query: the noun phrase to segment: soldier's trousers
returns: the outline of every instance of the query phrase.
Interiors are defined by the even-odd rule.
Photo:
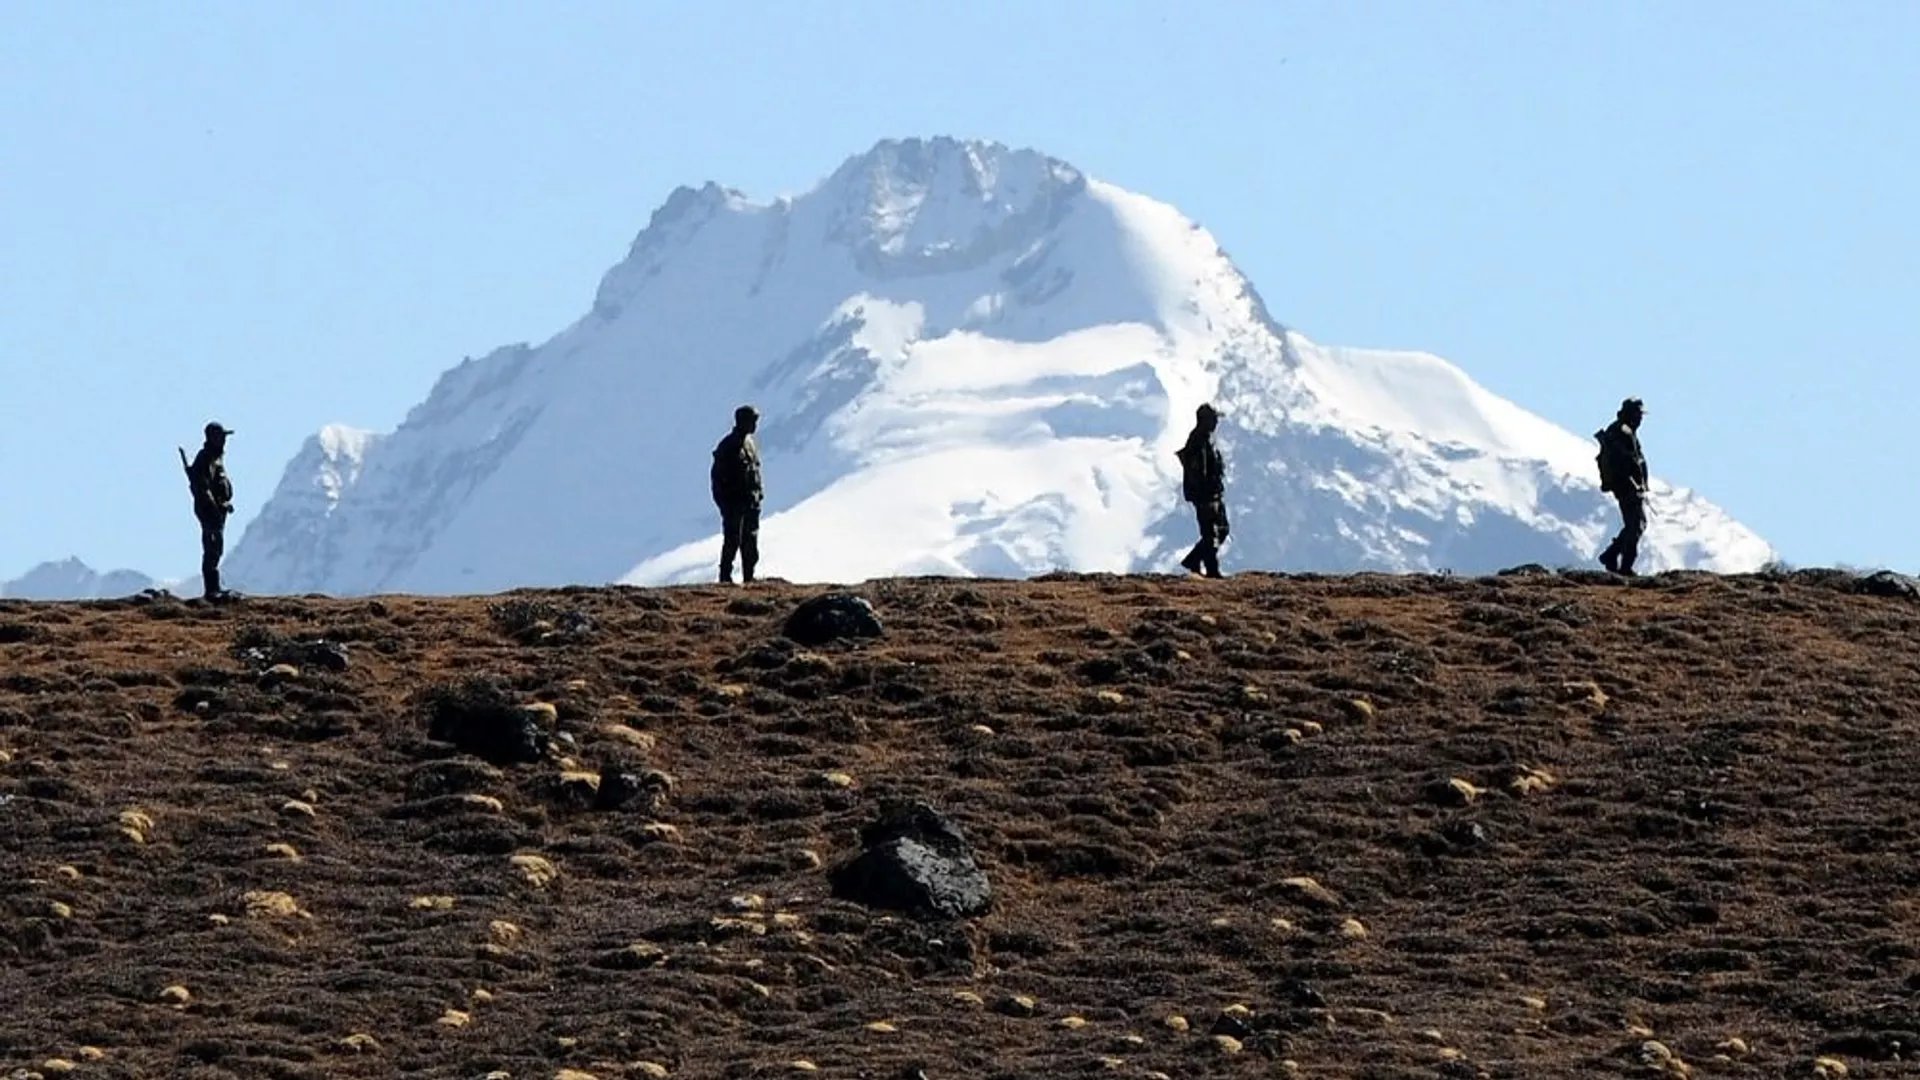
[[[1224,499],[1216,498],[1194,504],[1200,539],[1181,562],[1190,572],[1204,572],[1207,577],[1218,578],[1222,576],[1219,568],[1218,559],[1220,545],[1225,542],[1229,533],[1229,525]]]
[[[201,568],[204,596],[210,599],[221,593],[219,567],[224,552],[224,530],[226,514],[216,511],[196,515],[200,525],[202,556]]]
[[[1645,529],[1646,518],[1643,492],[1630,491],[1614,493],[1622,515],[1622,529],[1599,558],[1602,564],[1623,573],[1632,573],[1638,553],[1638,546]]]
[[[733,563],[737,552],[740,560],[743,581],[752,582],[758,558],[758,535],[760,520],[760,506],[752,504],[736,506],[721,507],[723,537],[720,570],[720,581],[731,581]]]

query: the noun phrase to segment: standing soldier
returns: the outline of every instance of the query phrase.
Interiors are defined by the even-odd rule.
[[[1599,556],[1599,560],[1608,571],[1634,577],[1639,542],[1646,524],[1645,499],[1648,482],[1647,467],[1636,432],[1644,417],[1643,403],[1637,398],[1628,398],[1620,405],[1615,422],[1595,434],[1601,446],[1597,457],[1602,491],[1614,494],[1620,508],[1623,525],[1621,531]]]
[[[710,474],[711,493],[722,519],[723,539],[719,577],[720,583],[731,583],[733,561],[737,551],[740,557],[743,584],[752,582],[758,557],[757,540],[763,492],[760,458],[753,434],[757,427],[758,412],[752,406],[743,405],[734,410],[734,428],[715,446]]]
[[[203,590],[205,599],[211,602],[228,597],[220,587],[219,565],[224,549],[224,526],[233,509],[233,489],[224,466],[224,453],[227,437],[234,432],[217,422],[209,422],[204,429],[205,442],[190,464],[185,466],[201,533]]]
[[[1224,497],[1224,461],[1212,439],[1218,420],[1214,407],[1203,403],[1196,411],[1197,422],[1184,445],[1177,453],[1183,469],[1183,498],[1194,505],[1199,529],[1199,540],[1180,564],[1191,573],[1203,573],[1210,578],[1221,578],[1218,562],[1219,547],[1228,539],[1229,526]]]

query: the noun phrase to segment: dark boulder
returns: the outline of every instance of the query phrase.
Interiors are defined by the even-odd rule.
[[[830,879],[835,896],[871,907],[952,918],[979,915],[990,909],[992,890],[986,876],[976,864],[962,832],[956,824],[923,802],[895,803],[884,808],[879,818],[862,830],[862,853],[833,871]]]
[[[448,686],[436,686],[424,694],[429,738],[447,743],[490,764],[501,766],[539,761],[548,755],[553,742],[535,710],[516,704],[499,685],[484,679],[471,679]]]
[[[1889,570],[1883,570],[1858,579],[1854,586],[1857,592],[1868,595],[1908,599],[1920,599],[1920,579]]]
[[[783,628],[784,636],[806,646],[816,647],[833,641],[852,638],[878,638],[884,633],[883,626],[872,605],[863,598],[847,593],[830,593],[804,601],[790,614]]]

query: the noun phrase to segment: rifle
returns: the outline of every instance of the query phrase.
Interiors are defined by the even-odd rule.
[[[187,476],[191,487],[192,481],[192,477],[191,466],[183,448],[176,447],[183,469]]]

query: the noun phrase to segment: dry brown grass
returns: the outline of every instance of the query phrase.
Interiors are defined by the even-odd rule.
[[[533,597],[592,618],[589,636],[506,634],[478,598],[262,599],[231,606],[0,603],[0,624],[33,624],[0,647],[0,1073],[70,1061],[76,1075],[218,1077],[869,1077],[1313,1076],[1394,1077],[1911,1075],[1920,1047],[1920,810],[1920,606],[1842,594],[1819,579],[1725,578],[1291,579],[1252,575],[1221,583],[1126,578],[879,582],[866,589],[890,635],[856,648],[794,649],[776,635],[800,588],[566,591]],[[993,912],[958,927],[873,912],[833,899],[826,881],[881,802],[925,798],[961,822],[997,889]],[[492,676],[562,740],[549,762],[490,769],[427,740],[418,692],[469,675]],[[247,670],[231,649],[242,631],[346,641],[347,672]],[[605,765],[639,778],[647,794],[619,812],[593,809]]]

